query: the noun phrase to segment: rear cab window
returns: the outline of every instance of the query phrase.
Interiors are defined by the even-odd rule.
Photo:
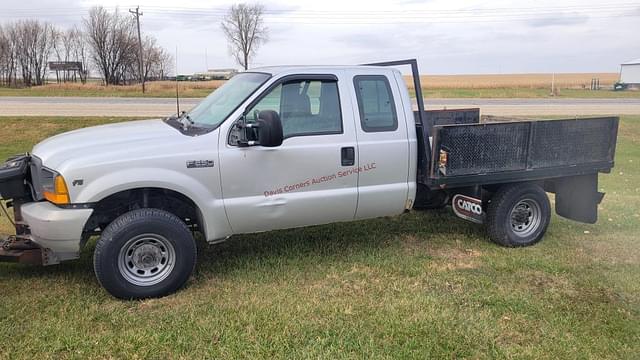
[[[366,132],[384,132],[397,130],[398,126],[398,119],[395,105],[389,81],[386,76],[380,75],[359,75],[354,77],[354,83],[358,105],[362,130]]]

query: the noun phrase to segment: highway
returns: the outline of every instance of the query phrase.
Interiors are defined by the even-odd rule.
[[[110,97],[0,97],[0,116],[120,116],[143,117],[157,117],[168,116],[176,111],[175,99],[167,98],[132,98]],[[607,115],[640,115],[640,98],[634,99],[568,99],[564,98],[556,99],[457,99],[450,98],[446,99],[425,99],[427,109],[480,107],[482,115],[511,116],[557,115],[562,116]],[[185,98],[180,100],[181,110],[187,110],[196,105],[202,99]]]

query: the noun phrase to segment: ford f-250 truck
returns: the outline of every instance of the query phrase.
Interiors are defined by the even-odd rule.
[[[99,236],[94,253],[94,268],[98,281],[114,296],[128,299],[164,296],[179,289],[188,279],[197,260],[193,232],[199,232],[208,243],[217,243],[233,235],[402,214],[408,210],[451,206],[456,215],[486,225],[490,240],[508,247],[530,246],[542,238],[550,221],[551,207],[546,192],[555,193],[555,210],[560,216],[594,224],[603,194],[597,190],[598,172],[609,172],[613,165],[618,118],[608,118],[480,123],[478,109],[425,111],[415,59],[362,66],[265,67],[236,75],[190,111],[164,119],[127,122],[81,129],[51,137],[36,145],[30,153],[9,159],[0,169],[0,193],[6,205],[13,208],[16,234],[3,240],[0,251],[1,259],[48,265],[77,258],[89,237]],[[402,73],[392,66],[411,65],[418,110],[413,112],[412,101]]]

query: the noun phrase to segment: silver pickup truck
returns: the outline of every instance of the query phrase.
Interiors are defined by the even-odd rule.
[[[188,279],[196,263],[195,232],[212,245],[233,235],[402,214],[407,211],[451,206],[458,217],[486,225],[489,238],[500,245],[514,247],[532,245],[542,239],[550,220],[551,206],[546,193],[555,193],[555,211],[566,218],[592,223],[597,220],[597,206],[603,196],[597,188],[598,172],[608,172],[613,166],[618,118],[601,118],[577,120],[480,122],[478,109],[425,111],[415,59],[362,66],[295,66],[259,68],[236,75],[190,111],[164,119],[126,122],[82,129],[51,137],[36,145],[30,153],[13,157],[0,167],[0,192],[4,205],[13,209],[16,234],[0,241],[0,260],[49,265],[78,258],[81,250],[91,236],[99,236],[94,253],[94,268],[98,281],[114,296],[128,299],[164,296],[179,289]],[[414,112],[412,99],[402,73],[394,66],[411,65],[418,110]]]

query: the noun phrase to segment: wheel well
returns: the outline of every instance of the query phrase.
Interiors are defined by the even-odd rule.
[[[142,208],[155,208],[167,211],[175,215],[181,219],[194,231],[200,231],[204,236],[204,225],[201,211],[193,201],[188,197],[178,192],[172,190],[159,188],[137,188],[119,192],[108,196],[96,203],[93,207],[94,211],[85,225],[83,232],[82,245],[87,241],[89,237],[100,234],[111,222],[121,215],[130,211]]]

